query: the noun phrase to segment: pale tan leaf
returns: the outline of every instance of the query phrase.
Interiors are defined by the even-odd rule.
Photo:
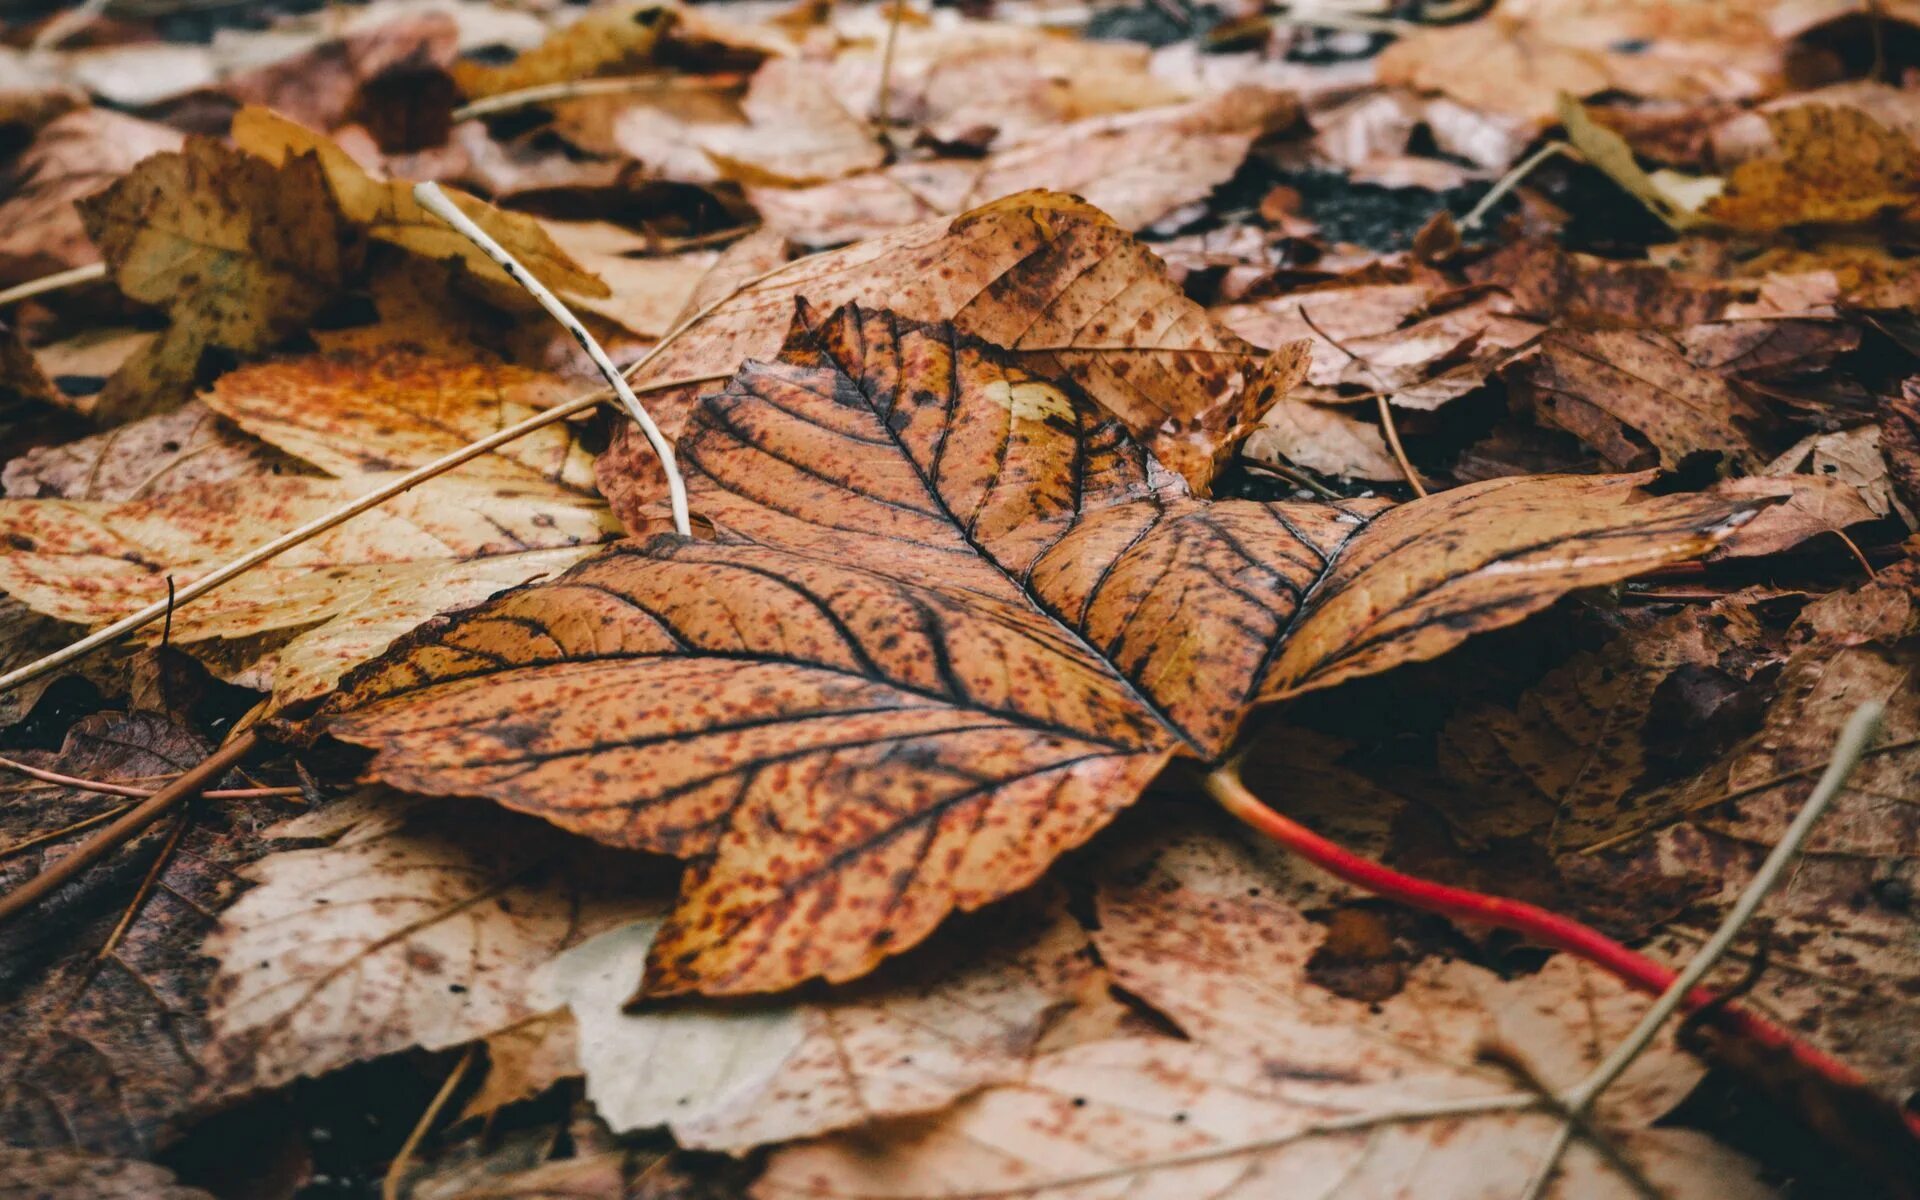
[[[1287,461],[1324,475],[1377,481],[1398,480],[1404,477],[1377,427],[1332,407],[1296,400],[1284,400],[1271,408],[1242,448],[1243,457],[1255,462]]]
[[[8,462],[0,476],[6,495],[16,498],[45,497],[78,500],[120,501],[142,499],[187,487],[285,473],[303,473],[299,465],[234,429],[203,404],[190,402],[176,410],[135,421],[112,430],[58,446],[39,448]]]
[[[775,58],[765,63],[754,76],[741,106],[750,125],[712,129],[701,140],[702,148],[719,164],[724,174],[743,183],[791,187],[820,183],[874,169],[886,162],[887,152],[871,125],[840,104],[828,90],[825,68],[795,59]]]
[[[0,287],[96,261],[100,255],[89,240],[74,202],[111,184],[149,155],[179,149],[184,137],[176,130],[104,109],[85,108],[59,117],[40,128],[32,144],[16,158],[7,174],[8,195],[0,205]]]
[[[350,830],[330,847],[272,854],[250,869],[256,886],[227,911],[206,948],[221,964],[213,987],[210,1095],[268,1087],[414,1046],[437,1050],[486,1036],[538,1014],[527,992],[528,974],[539,964],[596,932],[650,910],[628,861],[509,814],[466,815],[459,821],[436,820],[424,809],[401,821]]]

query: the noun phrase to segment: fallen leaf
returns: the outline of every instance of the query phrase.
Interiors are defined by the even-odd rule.
[[[828,245],[883,234],[1028,189],[1050,189],[1077,194],[1126,229],[1142,229],[1209,195],[1238,171],[1256,138],[1290,123],[1299,111],[1292,95],[1247,87],[1185,105],[1080,121],[981,160],[950,159],[910,162],[808,189],[748,187],[749,197],[769,225],[801,243]]]
[[[1883,454],[1881,426],[1863,425],[1852,429],[1810,435],[1768,464],[1763,473],[1768,476],[1791,477],[1802,473],[1843,483],[1853,488],[1872,513],[1883,517],[1896,512],[1899,506],[1889,468],[1889,459]]]
[[[1175,286],[1151,252],[1098,211],[1072,197],[1024,192],[951,219],[941,218],[806,260],[739,288],[636,373],[637,384],[726,373],[778,352],[798,296],[825,310],[847,303],[883,304],[911,319],[953,322],[961,331],[1002,345],[1038,375],[1066,374],[1147,444],[1157,457],[1202,491],[1269,402],[1292,382],[1285,371],[1264,370],[1251,347],[1221,330]],[[665,494],[664,481],[641,440],[622,437],[598,465],[601,490],[625,520]],[[695,395],[690,389],[674,397],[651,396],[649,407],[671,437],[684,421]]]
[[[1565,93],[1560,94],[1557,113],[1573,147],[1587,161],[1611,178],[1672,229],[1681,230],[1702,224],[1699,207],[1722,189],[1722,182],[1715,178],[1682,178],[1667,170],[1650,174],[1641,168],[1630,145],[1621,135],[1594,120],[1585,107]]]
[[[0,1148],[0,1196],[8,1200],[212,1200],[211,1193],[177,1184],[171,1172],[150,1163],[66,1151]]]
[[[135,500],[189,487],[299,471],[298,465],[233,429],[204,405],[191,401],[176,410],[146,418],[60,446],[43,447],[10,460],[0,474],[5,494],[9,497],[107,501]]]
[[[484,1041],[487,1057],[486,1074],[461,1111],[461,1120],[490,1116],[508,1107],[535,1097],[562,1080],[579,1077],[582,1072],[577,1052],[578,1030],[570,1014],[563,1010],[531,1017],[487,1035]]]
[[[104,109],[84,108],[56,118],[39,129],[32,144],[16,159],[5,177],[9,195],[0,208],[0,284],[16,283],[91,263],[99,259],[74,203],[113,183],[150,155],[180,149],[184,137],[173,129]]]
[[[315,161],[347,221],[363,227],[369,236],[430,258],[460,260],[478,276],[502,285],[502,295],[525,295],[477,245],[419,206],[408,181],[376,179],[327,138],[262,108],[248,107],[234,117],[230,136],[244,149],[275,163]],[[548,235],[533,217],[503,211],[457,190],[445,192],[454,205],[503,246],[543,283],[557,290],[588,296],[607,296],[607,286],[572,260]]]
[[[282,705],[321,694],[345,671],[431,615],[568,566],[611,531],[611,520],[598,502],[543,482],[488,478],[484,471],[477,476],[442,477],[276,558],[173,614],[170,637],[230,676],[245,668],[260,671]],[[0,499],[0,589],[43,614],[88,626],[106,623],[167,595],[167,580],[183,585],[263,541],[263,531],[286,531],[339,507],[385,481],[380,475],[334,480],[286,475],[191,487],[132,502]],[[285,643],[217,645],[209,639],[248,639],[280,631],[297,636]],[[240,663],[221,661],[237,650]]]
[[[1910,214],[1920,182],[1920,149],[1908,134],[1887,127],[1860,109],[1807,104],[1768,113],[1766,118],[1777,146],[1773,154],[1740,163],[1728,174],[1724,189],[1705,204],[1702,211],[1715,221],[1740,230],[1769,231],[1803,224],[1860,222],[1884,213]]]
[[[247,872],[256,885],[225,913],[205,948],[221,965],[211,988],[210,1097],[263,1088],[418,1045],[431,1050],[460,1045],[537,1015],[527,993],[528,973],[555,954],[649,907],[630,863],[519,817],[495,811],[447,824],[414,812],[352,828],[331,846],[269,854]]]
[[[1283,460],[1323,475],[1378,481],[1399,480],[1404,477],[1377,427],[1327,405],[1287,400],[1269,409],[1260,426],[1247,440],[1241,454],[1252,462],[1271,462]]]
[[[241,886],[234,872],[261,851],[259,828],[276,810],[260,801],[201,803],[149,894],[108,954],[100,957],[167,835],[164,825],[65,888],[34,922],[8,926],[0,958],[0,1039],[9,1049],[0,1067],[0,1144],[81,1150],[148,1157],[189,1108],[189,1093],[204,1075],[206,987],[211,968],[199,955],[200,941]],[[39,765],[90,778],[153,785],[203,760],[209,747],[197,737],[152,714],[99,714],[76,723],[59,754],[25,755]],[[0,882],[9,892],[70,850],[84,831],[58,832],[128,805],[126,798],[38,784],[0,790],[0,821],[11,855],[0,863]],[[23,841],[57,835],[24,849]]]
[[[446,133],[453,89],[445,71],[453,64],[460,39],[459,25],[447,11],[430,11],[366,28],[318,44],[302,53],[224,79],[221,90],[243,104],[269,107],[313,129],[332,130],[357,119],[374,127],[376,142],[396,148],[438,142]],[[406,128],[413,121],[422,122],[424,129]],[[440,101],[438,114],[430,112],[435,98]]]
[[[1476,630],[1517,621],[1565,591],[1703,552],[1742,513],[1740,504],[1705,498],[1638,499],[1628,478],[1501,480],[1392,510],[1377,502],[1303,505],[1195,501],[1089,404],[947,328],[844,308],[815,330],[798,323],[780,363],[749,365],[727,390],[704,400],[680,443],[693,506],[723,532],[715,544],[654,537],[590,561],[555,583],[516,592],[412,641],[356,676],[318,728],[376,749],[374,776],[424,794],[482,794],[611,843],[694,858],[679,908],[653,946],[649,993],[774,991],[816,975],[846,981],[923,939],[952,908],[974,909],[1031,883],[1057,854],[1089,838],[1175,755],[1214,757],[1228,745],[1248,707],[1442,653]]]
[[[464,347],[459,350],[410,337],[408,330],[375,327],[358,335],[324,335],[322,352],[247,367],[224,375],[202,398],[207,408],[264,441],[341,479],[418,467],[572,398],[581,391],[551,374],[509,365],[480,350]],[[459,478],[548,488],[578,504],[594,498],[591,459],[565,424],[555,424],[502,446],[460,469]]]
[[[1901,395],[1888,399],[1880,418],[1880,443],[1887,472],[1894,491],[1909,512],[1920,512],[1920,382],[1909,380],[1902,384]]]
[[[1672,470],[1690,455],[1716,451],[1734,466],[1752,469],[1762,464],[1757,448],[1740,426],[1755,414],[1721,376],[1693,365],[1672,339],[1648,330],[1604,330],[1581,332],[1554,329],[1543,335],[1535,352],[1506,370],[1506,377],[1540,420],[1576,435],[1614,469],[1633,469],[1655,465]]]
[[[608,932],[570,951],[542,972],[544,990],[568,1003],[577,1026],[589,1097],[616,1133],[665,1125],[681,1147],[736,1152],[908,1114],[937,1111],[971,1090],[1019,1079],[1049,1023],[1086,988],[1105,982],[1089,955],[1083,931],[1062,913],[1043,913],[1027,905],[991,921],[984,914],[967,930],[917,956],[913,973],[807,1005],[739,1010],[695,1007],[622,1014],[659,923],[653,920]],[[941,949],[966,950],[959,969],[943,969]]]
[[[609,6],[584,14],[503,66],[488,66],[466,60],[453,65],[454,79],[468,98],[480,98],[541,85],[566,82],[647,64],[663,30],[676,18],[672,5],[627,4]]]
[[[1498,285],[1514,298],[1516,315],[1591,326],[1666,329],[1695,325],[1720,318],[1728,308],[1750,294],[1749,288],[1650,262],[1618,261],[1569,252],[1549,240],[1524,240],[1504,246],[1466,271],[1471,281]]]
[[[262,350],[302,328],[342,285],[349,266],[346,229],[317,162],[300,156],[278,166],[205,138],[189,138],[182,150],[150,156],[118,182],[78,205],[89,235],[99,247],[115,285],[129,298],[163,307],[174,322],[170,331],[123,367],[121,375],[154,375],[155,386],[136,385],[133,396],[100,405],[124,416],[177,403],[206,346],[220,346],[245,352]]]
[[[1792,475],[1781,477],[1755,477],[1725,481],[1719,486],[1725,494],[1760,497],[1782,497],[1784,501],[1762,510],[1715,551],[1714,557],[1758,557],[1790,550],[1815,537],[1842,533],[1854,526],[1878,520],[1883,514],[1876,513],[1853,485],[1840,479],[1824,476]]]
[[[879,167],[887,160],[886,150],[871,125],[842,106],[827,89],[824,68],[793,59],[769,59],[755,74],[740,107],[750,123],[749,127],[718,127],[701,140],[702,147],[721,167],[724,175],[744,183],[793,187],[837,179]]]

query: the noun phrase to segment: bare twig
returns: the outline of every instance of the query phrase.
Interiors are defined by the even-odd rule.
[[[890,123],[890,97],[891,79],[899,30],[902,23],[906,0],[893,0],[888,28],[883,50],[879,85],[874,108],[874,124],[884,134]]]
[[[583,79],[536,86],[482,98],[455,109],[450,116],[455,122],[558,101],[601,96],[637,94],[652,92],[725,90],[741,86],[746,78],[738,74],[690,76],[662,72],[638,76]]]
[[[1418,497],[1425,498],[1430,494],[1407,455],[1400,438],[1391,410],[1389,399],[1383,394],[1376,397],[1381,424],[1390,448],[1408,483]]]
[[[1465,232],[1477,227],[1498,203],[1522,181],[1550,158],[1560,154],[1577,156],[1577,152],[1567,143],[1555,140],[1549,142],[1503,175],[1459,222],[1459,228]]]
[[[34,279],[0,291],[0,307],[52,291],[105,278],[108,272],[105,263],[94,263]]]
[[[679,470],[673,447],[599,343],[565,304],[510,253],[455,206],[436,183],[424,181],[412,189],[416,201],[478,247],[574,337],[645,434],[666,475],[674,527],[681,537],[692,537],[684,477]]]
[[[1565,1091],[1559,1099],[1569,1119],[1563,1122],[1541,1166],[1531,1181],[1523,1200],[1535,1200],[1544,1195],[1569,1141],[1576,1122],[1585,1118],[1600,1095],[1620,1077],[1650,1045],[1666,1021],[1688,1002],[1688,997],[1725,954],[1797,856],[1818,820],[1841,792],[1881,726],[1885,706],[1874,700],[1857,707],[1840,733],[1831,760],[1802,809],[1767,856],[1720,926],[1647,1010],[1638,1024],[1584,1080]]]
[[[16,916],[59,889],[177,805],[198,794],[203,787],[225,773],[258,744],[255,734],[248,732],[238,736],[84,842],[75,851],[44,869],[33,879],[0,898],[0,924]]]
[[[33,53],[50,51],[83,30],[106,12],[112,0],[84,0],[81,4],[54,17],[34,37],[28,49]]]
[[[440,1112],[446,1105],[475,1060],[477,1044],[470,1044],[437,1092],[389,1166],[382,1184],[382,1200],[400,1200],[406,1170],[418,1148]]]
[[[160,789],[85,778],[35,767],[1,755],[0,766],[41,782],[105,794],[144,799]],[[276,797],[296,797],[304,794],[299,787],[260,787],[239,789],[217,789],[203,793],[208,799],[246,799]]]

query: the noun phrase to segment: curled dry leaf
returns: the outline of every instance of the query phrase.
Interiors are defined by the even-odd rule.
[[[908,1114],[937,1111],[969,1091],[1019,1078],[1052,1020],[1090,988],[1104,987],[1105,975],[1091,962],[1084,933],[1064,913],[1020,904],[923,948],[906,979],[898,972],[814,1004],[742,1009],[694,1006],[626,1014],[620,1009],[639,975],[659,923],[646,922],[609,932],[567,953],[543,972],[545,990],[568,1003],[579,1032],[579,1053],[595,1109],[617,1132],[665,1125],[681,1147],[735,1152]],[[941,970],[940,960],[951,955],[964,965]]]
[[[170,1171],[149,1163],[68,1151],[0,1148],[0,1200],[213,1200],[211,1193],[178,1184]]]
[[[131,422],[106,432],[62,445],[39,448],[9,461],[0,475],[5,494],[12,497],[113,501],[135,500],[189,487],[299,470],[298,465],[232,428],[205,406],[193,400],[176,410]]]
[[[209,1095],[274,1086],[416,1045],[439,1050],[483,1037],[536,1015],[526,984],[534,968],[587,937],[653,908],[629,861],[505,812],[475,813],[458,822],[435,821],[416,811],[396,820],[375,820],[349,830],[332,846],[270,854],[247,872],[257,885],[226,913],[205,948],[221,965],[212,986]]]
[[[465,60],[454,65],[453,78],[467,96],[475,99],[547,84],[561,83],[647,64],[662,33],[676,17],[671,4],[631,4],[602,7],[579,17],[509,63],[495,67]]]
[[[749,188],[749,197],[768,224],[801,243],[828,244],[881,235],[934,216],[958,213],[974,205],[1026,189],[1046,188],[1080,195],[1126,229],[1142,229],[1207,196],[1240,168],[1256,138],[1292,122],[1299,111],[1292,94],[1244,87],[1186,105],[1081,121],[981,160],[951,159],[911,162],[808,189]]]
[[[82,218],[122,294],[164,308],[174,323],[165,335],[134,356],[114,379],[129,395],[102,395],[95,415],[144,416],[143,409],[176,405],[192,381],[202,350],[213,345],[245,352],[264,349],[303,327],[342,285],[350,265],[345,224],[318,162],[299,156],[277,165],[206,138],[192,137],[181,151],[150,156],[114,185],[79,203]]]
[[[173,129],[104,109],[85,108],[60,116],[39,129],[32,144],[19,155],[6,175],[7,197],[0,209],[0,287],[94,262],[99,256],[84,228],[75,202],[111,184],[149,155],[179,149],[184,137]]]
[[[300,636],[278,647],[277,661],[266,678],[281,705],[323,694],[343,672],[446,606],[475,602],[506,586],[562,570],[612,531],[611,518],[597,501],[544,482],[486,477],[443,476],[292,550],[173,614],[170,636],[230,675],[251,666],[267,646],[244,641],[226,648],[208,639],[249,639],[279,631]],[[0,499],[0,589],[46,616],[86,625],[104,624],[167,595],[167,580],[185,584],[262,542],[262,531],[286,531],[339,507],[386,481],[376,474],[336,480],[284,475],[197,486],[131,502]]]
[[[1250,346],[1222,330],[1168,278],[1164,263],[1098,210],[1070,196],[1032,191],[1011,196],[951,219],[940,218],[797,262],[758,281],[722,292],[723,300],[635,376],[637,384],[730,373],[747,360],[777,355],[799,297],[826,311],[845,303],[883,305],[911,320],[952,321],[959,330],[1006,347],[1024,367],[1041,375],[1067,375],[1202,493],[1263,410],[1292,384],[1303,361],[1285,354],[1264,365]],[[634,521],[646,505],[664,496],[664,481],[642,439],[624,434],[600,465],[600,487],[624,519]],[[671,437],[685,420],[695,394],[687,389],[676,397],[652,396],[648,405]]]
[[[431,629],[356,675],[315,728],[377,749],[372,774],[410,791],[484,795],[611,843],[693,858],[680,907],[654,944],[646,989],[655,994],[773,991],[815,976],[848,980],[923,939],[952,908],[974,909],[1030,884],[1058,854],[1094,834],[1176,755],[1212,759],[1229,745],[1249,707],[1445,652],[1474,631],[1517,621],[1565,592],[1703,552],[1744,513],[1741,504],[1705,497],[1637,498],[1629,478],[1501,480],[1393,510],[1378,502],[1315,505],[1196,501],[1092,404],[951,329],[848,308],[810,329],[803,314],[779,363],[749,365],[727,390],[702,401],[680,443],[692,504],[721,531],[712,544],[664,536],[628,543],[552,584],[521,590]]]
[[[316,163],[347,221],[364,228],[368,236],[434,259],[458,259],[481,278],[503,285],[501,295],[525,295],[482,250],[416,202],[410,181],[377,179],[329,139],[263,108],[248,107],[234,117],[230,136],[244,149],[273,163]],[[550,288],[586,296],[608,296],[607,285],[580,266],[558,246],[533,217],[501,210],[456,189],[447,189],[449,199]]]
[[[203,802],[117,943],[112,935],[169,834],[159,827],[64,889],[34,923],[12,923],[0,937],[0,1068],[0,1145],[85,1149],[104,1154],[149,1155],[188,1108],[191,1093],[204,1076],[209,1033],[205,1012],[211,965],[199,955],[202,938],[242,886],[236,871],[262,851],[260,827],[282,811],[270,800]],[[203,760],[209,747],[195,736],[151,714],[99,714],[77,723],[59,755],[34,756],[37,765],[88,778],[153,786]],[[87,834],[76,823],[123,809],[128,799],[34,783],[0,791],[0,837],[13,853],[0,862],[0,887],[11,892]]]
[[[1267,411],[1260,428],[1247,438],[1242,455],[1253,462],[1288,462],[1328,476],[1376,481],[1400,480],[1404,476],[1377,427],[1332,407],[1298,400],[1284,400]]]
[[[1599,330],[1586,332],[1555,329],[1542,336],[1536,351],[1507,371],[1507,377],[1542,422],[1565,429],[1581,439],[1615,470],[1658,466],[1672,470],[1690,455],[1717,451],[1734,466],[1753,470],[1762,464],[1757,448],[1740,426],[1755,414],[1720,374],[1694,365],[1672,339],[1651,330]]]
[[[224,375],[202,399],[207,408],[277,448],[341,478],[417,467],[574,397],[580,391],[553,375],[506,364],[483,351],[417,342],[376,327],[368,337],[322,335],[323,352],[244,368]],[[461,468],[458,478],[547,488],[580,504],[594,498],[591,458],[562,423],[515,440]]]

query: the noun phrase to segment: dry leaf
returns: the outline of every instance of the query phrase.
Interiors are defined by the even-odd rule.
[[[375,653],[411,627],[450,606],[476,602],[504,587],[563,570],[611,531],[611,520],[598,502],[543,482],[490,478],[483,472],[434,480],[255,569],[173,615],[170,636],[230,676],[247,667],[265,674],[246,678],[273,689],[280,705],[323,694],[342,672]],[[0,499],[0,589],[45,615],[90,626],[110,621],[167,595],[167,580],[185,584],[264,540],[263,531],[286,531],[343,505],[386,481],[379,475],[332,480],[286,475],[187,488],[132,502]],[[226,648],[207,639],[248,639],[278,631],[299,635],[281,646],[242,642]],[[255,662],[266,650],[277,650],[277,662]]]
[[[1772,154],[1740,163],[1728,174],[1724,190],[1707,202],[1702,211],[1713,220],[1740,230],[1769,231],[1803,224],[1860,222],[1887,212],[1911,216],[1920,184],[1920,148],[1907,133],[1886,127],[1862,109],[1805,104],[1768,113],[1766,118],[1777,147]]]
[[[433,821],[425,812],[352,828],[331,846],[271,854],[248,870],[256,886],[225,914],[205,949],[221,963],[212,987],[211,1095],[263,1088],[414,1046],[441,1049],[486,1036],[536,1014],[527,992],[528,974],[552,956],[651,906],[634,895],[634,869],[626,861],[507,813],[470,814],[458,822]]]
[[[245,352],[264,349],[302,328],[342,285],[349,267],[345,226],[318,163],[303,156],[277,166],[209,139],[189,138],[182,151],[151,156],[118,182],[78,205],[89,235],[99,247],[115,284],[129,298],[163,307],[174,322],[169,332],[122,367],[129,395],[101,397],[97,408],[126,417],[176,403],[192,380],[202,350],[213,345]]]
[[[950,214],[1027,189],[1050,189],[1077,194],[1127,229],[1141,229],[1208,195],[1238,171],[1255,139],[1292,122],[1299,111],[1291,94],[1247,87],[1181,106],[1081,121],[979,161],[952,159],[910,162],[806,190],[749,187],[749,197],[769,225],[799,242],[828,245],[864,237],[877,237],[928,218]]]
[[[997,343],[1038,374],[1066,374],[1145,442],[1158,458],[1202,491],[1267,405],[1290,385],[1291,358],[1265,370],[1246,344],[1221,330],[1181,292],[1149,250],[1096,210],[1072,197],[1025,192],[950,219],[941,218],[795,264],[736,291],[635,376],[639,383],[731,373],[746,360],[776,355],[799,296],[825,311],[844,303],[884,304],[909,319],[951,321],[963,332]],[[599,467],[601,489],[624,519],[634,520],[645,505],[664,495],[664,481],[643,442],[619,441]],[[655,395],[648,404],[670,436],[677,432],[693,397],[689,390],[679,400]]]
[[[377,326],[354,335],[323,335],[321,353],[243,368],[224,375],[202,399],[208,408],[266,442],[339,478],[416,468],[575,396],[581,391],[551,374],[508,365],[482,350],[411,339],[406,330]],[[457,478],[548,488],[578,505],[594,499],[591,459],[565,424],[556,424],[509,443],[461,468]]]
[[[98,958],[168,835],[164,825],[65,889],[32,923],[12,923],[0,937],[0,1040],[9,1050],[0,1067],[0,1144],[147,1156],[187,1110],[191,1092],[204,1075],[203,1059],[209,1036],[204,1010],[210,967],[199,955],[201,940],[240,887],[235,871],[261,851],[258,827],[276,813],[270,802],[203,802],[158,877],[159,882],[105,959]],[[76,724],[59,755],[27,755],[39,765],[90,778],[152,785],[203,760],[209,748],[200,739],[151,714],[98,714]],[[30,783],[0,792],[0,835],[10,847],[128,805],[126,798]],[[82,832],[52,838],[0,861],[0,885],[10,892],[73,847]]]
[[[329,139],[263,108],[247,107],[234,117],[231,136],[244,149],[276,163],[316,161],[347,220],[364,228],[369,236],[430,258],[459,260],[480,277],[506,286],[503,295],[523,294],[479,247],[419,206],[408,181],[376,179]],[[503,211],[457,190],[446,191],[450,200],[544,283],[556,290],[588,296],[607,296],[607,286],[572,260],[530,216]]]
[[[62,445],[38,448],[8,462],[0,476],[9,497],[110,501],[136,500],[202,484],[214,484],[272,474],[299,473],[298,465],[232,428],[203,404],[191,401],[176,410],[135,421],[109,431]]]
[[[917,957],[912,974],[797,1007],[738,1009],[691,1007],[623,1014],[620,1009],[640,974],[659,922],[644,922],[602,935],[569,952],[543,971],[545,989],[571,1006],[590,1100],[616,1132],[666,1125],[682,1147],[735,1152],[907,1114],[936,1111],[980,1086],[1019,1079],[1044,1030],[1082,991],[1105,983],[1087,950],[1085,934],[1066,914],[1018,906],[992,920],[985,915]],[[948,957],[962,961],[958,969],[941,969]]]
[[[745,128],[716,128],[702,139],[702,147],[720,166],[724,175],[744,183],[792,187],[834,180],[882,166],[888,155],[873,128],[834,99],[827,86],[825,69],[793,59],[777,58],[767,61],[753,77],[741,106],[751,125]]]
[[[148,155],[179,149],[184,138],[176,130],[103,109],[86,108],[61,116],[40,128],[32,144],[16,159],[6,176],[7,198],[0,208],[0,285],[15,283],[90,263],[99,259],[73,203],[112,184]]]
[[[647,64],[662,33],[675,18],[674,6],[658,4],[611,5],[584,14],[504,66],[489,66],[467,61],[454,64],[453,77],[468,98],[479,98],[546,84],[561,83]]]
[[[372,773],[409,791],[487,795],[611,843],[695,858],[679,909],[654,946],[648,988],[652,993],[773,991],[816,975],[849,980],[925,937],[952,908],[973,909],[1029,884],[1057,854],[1091,836],[1174,756],[1222,753],[1251,702],[1281,698],[1446,651],[1473,630],[1511,623],[1574,588],[1703,552],[1741,511],[1713,498],[1634,499],[1632,479],[1540,479],[1467,487],[1413,506],[1197,502],[1086,402],[944,328],[844,308],[814,331],[798,325],[779,364],[750,364],[727,390],[704,400],[680,443],[694,507],[722,530],[721,542],[633,541],[553,584],[516,592],[413,641],[356,676],[321,728],[378,750]]]
[[[1714,557],[1756,557],[1787,551],[1819,535],[1831,535],[1880,518],[1854,486],[1840,479],[1826,476],[1790,475],[1776,478],[1758,477],[1724,481],[1719,487],[1724,494],[1759,497],[1782,497],[1783,501],[1760,511],[1715,551]],[[1841,543],[1811,548],[1832,550]]]
[[[211,1193],[177,1184],[171,1172],[149,1163],[65,1151],[0,1148],[0,1200],[212,1200]]]
[[[1576,435],[1614,469],[1633,469],[1655,465],[1672,470],[1688,456],[1716,451],[1731,464],[1752,470],[1762,463],[1757,448],[1740,426],[1751,414],[1747,405],[1721,376],[1692,364],[1672,338],[1647,330],[1553,331],[1543,335],[1536,352],[1506,371],[1506,376],[1540,420]]]
[[[353,31],[295,55],[225,79],[221,89],[242,104],[269,107],[309,127],[330,131],[357,119],[368,124],[383,145],[419,144],[440,140],[446,134],[452,89],[445,70],[453,64],[460,40],[460,27],[449,11],[429,11]],[[417,121],[423,128],[408,128]]]
[[[1332,407],[1303,401],[1285,400],[1270,409],[1257,430],[1247,439],[1242,451],[1244,457],[1255,462],[1287,461],[1319,474],[1376,481],[1399,480],[1404,476],[1377,427]]]

